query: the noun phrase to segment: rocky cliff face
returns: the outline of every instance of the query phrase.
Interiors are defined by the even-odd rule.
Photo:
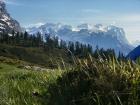
[[[0,0],[0,32],[6,32],[11,33],[13,30],[17,32],[21,32],[22,31],[19,23],[11,17],[9,13],[7,12],[6,5],[4,2],[5,1]]]

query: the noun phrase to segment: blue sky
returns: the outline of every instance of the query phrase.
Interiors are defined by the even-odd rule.
[[[140,40],[140,0],[6,0],[8,10],[12,16],[13,17],[17,20],[19,21],[22,26],[27,26],[42,23],[50,22],[57,23],[57,22],[75,25],[82,23],[86,23],[97,24],[101,23],[106,25],[113,24],[120,27],[124,28],[127,37],[129,41]]]

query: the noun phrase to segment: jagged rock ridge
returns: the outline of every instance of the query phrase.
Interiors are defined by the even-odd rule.
[[[22,31],[19,23],[14,19],[13,19],[7,11],[5,2],[1,0],[0,1],[0,32],[6,32],[11,33],[13,30],[17,32],[21,32]]]

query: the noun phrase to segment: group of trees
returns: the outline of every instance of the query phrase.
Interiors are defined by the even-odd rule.
[[[70,42],[62,40],[61,41],[58,37],[46,34],[44,38],[40,33],[34,34],[36,35],[31,35],[26,32],[22,33],[14,32],[13,30],[12,34],[4,33],[6,32],[0,33],[0,43],[3,44],[7,44],[16,46],[29,47],[40,47],[45,49],[43,50],[53,50],[55,48],[64,49],[71,55],[73,54],[75,56],[82,57],[86,57],[90,54],[96,58],[100,57],[104,59],[109,59],[110,55],[112,57],[114,56],[115,58],[115,51],[112,49],[105,50],[102,48],[103,49],[99,49],[98,46],[95,51],[94,49],[94,53],[92,47],[92,46],[88,44],[83,44],[79,42]],[[120,59],[124,58],[124,56],[120,53],[118,57]]]
[[[42,38],[40,33],[38,33],[35,35],[29,35],[27,32],[23,33],[16,32],[15,34],[14,30],[11,34],[5,33],[7,32],[0,33],[0,43],[4,44],[8,44],[18,46],[31,47],[35,47],[40,46],[43,42]]]
[[[90,45],[82,44],[78,42],[68,42],[67,40],[67,42],[63,40],[60,40],[58,37],[46,34],[44,38],[40,33],[38,33],[34,35],[27,34],[29,33],[27,32],[22,33],[14,32],[13,30],[12,34],[9,34],[5,32],[1,33],[0,34],[0,43],[2,44],[6,44],[15,46],[30,47],[40,47],[45,49],[43,50],[51,50],[55,48],[63,49],[68,50],[66,51],[70,54],[71,53],[75,55],[80,57],[84,57],[88,55],[89,53],[92,54],[92,47]]]
[[[67,54],[72,55],[80,57],[87,57],[88,55],[93,53],[92,46],[88,44],[87,46],[87,44],[83,44],[79,42],[75,42],[69,41],[59,40],[59,38],[57,37],[51,37],[51,35],[46,35],[45,37],[46,41],[45,39],[45,46],[46,44],[45,48],[47,45],[47,48],[52,48],[50,49],[57,48],[64,49],[69,53]]]

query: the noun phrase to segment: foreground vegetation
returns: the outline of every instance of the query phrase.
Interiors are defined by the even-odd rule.
[[[44,96],[44,93],[47,93],[47,89],[50,83],[51,83],[55,82],[56,78],[60,75],[61,75],[61,71],[60,70],[54,71],[56,70],[51,70],[51,71],[46,69],[45,71],[38,71],[28,70],[22,69],[17,67],[17,65],[12,65],[1,63],[0,66],[0,105],[44,105],[44,104],[46,100]]]
[[[140,89],[139,91],[140,84],[140,66],[129,61],[119,61],[114,58],[110,58],[110,60],[98,60],[90,56],[86,59],[80,59],[75,61],[75,68],[74,66],[68,69],[63,69],[63,70],[59,68],[55,70],[49,70],[47,69],[42,71],[28,70],[23,69],[18,67],[17,63],[11,65],[10,63],[2,63],[1,61],[0,68],[0,105],[140,105]]]

